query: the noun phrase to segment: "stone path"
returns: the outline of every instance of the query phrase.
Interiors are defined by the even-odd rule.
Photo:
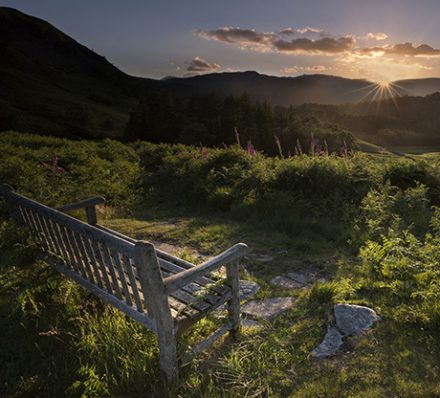
[[[295,303],[295,297],[273,297],[265,299],[249,301],[241,306],[242,318],[242,326],[246,328],[253,328],[262,326],[257,320],[271,320],[293,307]],[[286,289],[297,289],[310,287],[317,279],[317,272],[311,268],[308,263],[304,268],[304,264],[299,261],[294,261],[299,265],[303,265],[303,268],[274,277],[269,283],[273,286],[280,287]],[[240,300],[245,301],[255,294],[260,290],[260,286],[256,282],[244,280],[240,280]],[[155,241],[154,244],[159,249],[172,254],[177,255],[182,251],[182,247],[166,242]],[[253,260],[262,263],[269,263],[274,260],[274,256],[262,253],[252,253],[249,257]],[[227,305],[223,305],[214,312],[218,315],[224,314]],[[214,273],[222,277],[226,270],[222,267]],[[209,258],[194,251],[194,255],[203,260],[207,260]],[[283,255],[288,251],[284,251],[276,254]]]
[[[320,358],[329,357],[335,355],[342,345],[344,337],[358,335],[369,330],[373,327],[374,323],[381,320],[380,316],[372,309],[364,306],[345,304],[335,304],[334,309],[336,326],[328,325],[326,334],[320,345],[313,350],[312,353],[315,357]]]
[[[260,290],[260,287],[258,283],[252,281],[240,280],[239,283],[239,292],[240,300],[242,301],[252,296]]]
[[[319,276],[319,273],[312,268],[304,268],[299,270],[298,270],[285,273],[285,274],[274,277],[270,282],[271,285],[277,287],[285,289],[302,289],[309,288],[317,281],[321,282],[325,282],[327,280],[324,278]]]
[[[346,304],[336,304],[334,307],[335,325],[328,325],[326,333],[322,341],[312,352],[315,357],[322,358],[333,356],[337,353],[343,344],[346,337],[359,335],[372,328],[375,322],[382,320],[375,311],[368,307]],[[241,323],[244,328],[258,328],[262,326],[259,320],[269,321],[293,307],[296,299],[292,297],[273,297],[264,299],[248,301],[241,306]],[[288,290],[297,289],[308,289],[316,282],[324,282],[328,280],[322,276],[321,270],[312,263],[297,261],[291,263],[294,269],[271,279],[269,283],[274,287]],[[254,281],[240,280],[240,300],[245,301],[258,292],[261,287]],[[262,263],[271,263],[279,255],[285,255],[287,251],[274,254],[258,253],[250,253],[248,259]],[[183,250],[179,246],[164,242],[154,242],[156,247],[164,251],[177,255]],[[218,315],[225,313],[226,304],[215,311]],[[206,261],[210,257],[193,252],[198,258]],[[223,267],[216,272],[221,276],[226,273]]]
[[[272,320],[273,318],[282,313],[293,307],[295,301],[295,297],[276,297],[260,300],[253,300],[248,302],[241,307],[242,313],[244,317],[248,317],[256,319]]]

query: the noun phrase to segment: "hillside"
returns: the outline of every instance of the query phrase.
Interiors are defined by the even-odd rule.
[[[40,132],[70,136],[113,135],[122,132],[128,118],[128,113],[137,101],[134,94],[138,80],[125,74],[111,64],[106,59],[78,43],[45,21],[29,16],[10,8],[0,7],[0,46],[2,50],[0,61],[0,77],[2,84],[0,92],[0,111],[1,121],[0,130],[15,128],[21,131]]]
[[[280,77],[263,75],[253,71],[246,72],[226,73],[219,73],[183,78],[166,79],[163,84],[188,96],[195,95],[204,95],[214,92],[221,95],[231,95],[238,96],[246,92],[251,99],[258,101],[267,101],[272,104],[286,106],[307,103],[338,104],[357,101],[367,92],[372,83],[365,80],[355,80],[326,75],[305,75],[297,77]]]
[[[358,138],[377,145],[392,147],[397,145],[424,146],[440,146],[440,116],[438,111],[440,107],[440,93],[435,93],[422,97],[412,97],[406,96],[385,100],[379,103],[372,103],[364,102],[355,104],[335,105],[306,104],[299,107],[295,110],[298,117],[311,117],[316,118],[323,122],[336,124],[350,131]]]

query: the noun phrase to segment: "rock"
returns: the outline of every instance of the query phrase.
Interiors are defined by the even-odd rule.
[[[243,301],[252,296],[260,290],[260,287],[258,283],[250,281],[243,280],[239,280],[239,293],[240,301]],[[225,304],[220,305],[215,311],[214,309],[214,314],[221,315],[227,309]]]
[[[315,348],[312,352],[313,355],[318,358],[322,358],[331,356],[335,355],[343,343],[343,336],[337,328],[333,326],[328,325],[326,334],[323,340],[318,347]]]
[[[286,289],[297,289],[302,287],[304,286],[296,281],[295,281],[282,275],[280,275],[275,277],[270,281],[270,285]]]
[[[154,246],[158,249],[171,254],[173,255],[177,255],[178,252],[182,250],[182,248],[178,246],[169,243],[163,242],[154,242]]]
[[[259,254],[261,255],[255,255],[255,259],[258,261],[263,262],[263,263],[270,262],[274,259],[273,256],[268,255],[264,254]]]
[[[345,304],[336,304],[334,308],[336,323],[337,327],[343,335],[354,335],[359,334],[372,328],[374,322],[381,320],[375,311],[370,308],[364,306]]]
[[[306,271],[307,272],[290,272],[286,274],[287,277],[304,286],[314,281],[315,275],[310,273]]]
[[[258,322],[254,320],[245,318],[243,319],[241,319],[241,323],[242,327],[247,328],[256,328],[261,327],[261,324]]]
[[[240,280],[239,283],[239,292],[240,300],[242,301],[258,292],[260,289],[260,287],[258,283],[251,281]]]
[[[253,300],[249,302],[242,306],[242,312],[245,316],[249,316],[252,318],[262,318],[267,320],[271,320],[278,315],[293,307],[295,301],[295,297],[277,297],[275,298],[271,298],[260,300]]]
[[[343,343],[343,338],[352,335],[357,335],[372,328],[374,322],[381,320],[380,316],[372,309],[364,306],[345,304],[336,304],[334,307],[336,326],[327,326],[327,332],[321,344],[311,352],[313,355],[319,358],[331,356],[335,354]]]

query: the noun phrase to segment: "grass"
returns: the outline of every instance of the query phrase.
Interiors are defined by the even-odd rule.
[[[435,208],[440,158],[436,155],[399,157],[357,155],[349,158],[327,158],[267,159],[260,155],[252,158],[236,149],[208,151],[208,159],[200,159],[197,149],[186,147],[153,146],[142,142],[129,147],[112,141],[81,142],[10,133],[1,135],[0,180],[13,184],[18,191],[54,206],[96,194],[105,194],[109,203],[100,209],[99,218],[104,225],[137,238],[172,244],[183,257],[199,262],[198,254],[213,255],[238,241],[245,241],[254,250],[241,267],[241,277],[257,281],[262,286],[256,297],[296,296],[294,308],[272,322],[263,322],[260,328],[245,328],[238,343],[225,338],[184,368],[173,396],[188,397],[440,397],[439,274],[437,270],[440,223],[440,212]],[[51,269],[43,261],[35,259],[37,248],[8,220],[6,210],[0,206],[0,395],[7,397],[98,397],[165,396],[158,379],[158,348],[154,335]],[[332,307],[335,302],[350,302],[369,306],[377,310],[384,320],[365,336],[347,340],[337,357],[319,361],[309,354],[321,342],[328,323],[333,321]],[[310,290],[286,290],[270,287],[270,278],[305,264],[315,266],[327,276],[327,282],[316,282]],[[179,342],[179,351],[211,332],[219,320],[211,316],[195,325]],[[55,174],[40,164],[50,163],[55,152],[66,174]],[[172,195],[186,185],[189,195]],[[271,255],[272,261],[260,261],[261,254]],[[220,192],[214,201],[211,192]]]

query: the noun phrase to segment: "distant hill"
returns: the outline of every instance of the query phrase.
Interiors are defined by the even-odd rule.
[[[280,77],[263,75],[253,71],[225,73],[217,73],[184,78],[177,78],[167,77],[163,82],[164,86],[170,87],[187,96],[208,94],[212,92],[225,95],[239,95],[246,92],[252,100],[267,101],[273,105],[294,106],[309,103],[333,105],[374,100],[374,87],[380,88],[377,84],[364,79],[351,79],[335,76],[318,74],[293,77]],[[394,93],[403,96],[423,96],[440,91],[440,78],[401,80],[391,83]],[[384,91],[385,100],[390,96]]]
[[[399,93],[403,95],[414,96],[425,96],[436,92],[440,92],[440,78],[427,78],[423,79],[412,79],[395,81],[393,84],[399,89],[400,88],[404,90],[399,90]]]
[[[101,56],[77,42],[44,20],[30,16],[11,8],[0,7],[0,131],[8,129],[74,137],[123,137],[132,111],[138,106],[140,98],[146,94],[154,99],[156,93],[163,97],[163,93],[171,92],[179,98],[207,95],[213,93],[219,96],[239,95],[246,93],[251,101],[267,102],[272,105],[297,106],[307,103],[337,105],[369,100],[373,95],[365,96],[375,84],[365,80],[323,75],[307,75],[296,77],[279,77],[263,75],[256,72],[217,73],[184,78],[169,77],[159,80],[133,77],[124,73]],[[395,82],[398,92],[405,95],[424,95],[440,91],[440,79],[427,79],[405,80]]]
[[[356,80],[326,75],[305,75],[297,77],[280,77],[263,75],[253,71],[246,72],[224,73],[209,74],[187,78],[169,78],[163,82],[165,86],[170,87],[187,96],[208,94],[212,92],[223,95],[239,95],[246,92],[252,100],[265,101],[275,105],[292,106],[308,103],[338,104],[357,101],[367,93],[372,83],[365,80]]]

